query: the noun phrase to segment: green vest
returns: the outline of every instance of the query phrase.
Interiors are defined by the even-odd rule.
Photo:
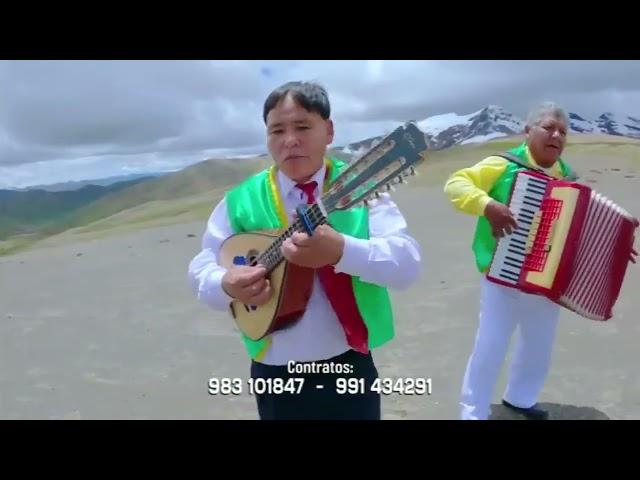
[[[472,245],[472,249],[474,253],[476,265],[479,271],[483,273],[487,271],[491,263],[497,244],[496,240],[493,236],[491,226],[488,220],[483,216],[479,216],[477,223],[475,233]],[[501,203],[506,204],[510,196],[516,173],[526,168],[513,162],[505,160],[508,164],[505,170],[488,193],[491,198]],[[528,157],[526,144],[522,144],[508,152],[522,160],[525,164],[534,165]],[[571,178],[574,174],[568,165],[562,159],[558,159],[559,165],[563,178]]]
[[[233,232],[237,233],[272,229],[287,228],[288,220],[282,206],[276,174],[277,170],[273,166],[250,177],[234,188],[226,193],[227,212]],[[360,280],[359,277],[352,276],[353,293],[360,313],[368,330],[369,349],[373,349],[394,338],[394,323],[391,302],[386,288]],[[361,239],[369,239],[368,210],[365,206],[343,211],[337,210],[330,213],[328,217],[329,222],[334,229],[346,235]],[[261,359],[270,345],[270,336],[255,341],[240,333],[250,357],[257,360]],[[325,182],[325,189],[348,164],[333,158],[326,160],[329,176]]]

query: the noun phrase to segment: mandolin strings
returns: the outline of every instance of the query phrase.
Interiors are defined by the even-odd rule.
[[[281,251],[279,249],[283,242],[295,232],[301,232],[305,231],[303,226],[300,220],[297,220],[289,227],[251,264],[254,266],[260,264],[265,266],[269,274],[283,259]],[[313,204],[309,209],[310,213],[310,217],[315,226],[322,224],[326,220],[323,216],[317,204]]]

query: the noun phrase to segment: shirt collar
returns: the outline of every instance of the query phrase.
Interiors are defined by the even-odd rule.
[[[294,181],[287,176],[280,170],[278,170],[278,180],[281,194],[283,198],[288,197],[292,192],[295,194],[300,193],[300,190],[296,189],[297,182]],[[326,169],[324,161],[322,166],[312,177],[309,182],[313,181],[317,182],[317,186],[316,191],[322,191]]]

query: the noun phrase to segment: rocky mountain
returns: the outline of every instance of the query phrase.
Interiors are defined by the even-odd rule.
[[[588,120],[574,113],[570,113],[571,127],[573,132],[586,133],[604,133],[612,135],[625,136],[636,138],[640,138],[640,119],[629,116],[618,115],[608,112],[601,115],[594,120]]]
[[[474,143],[480,143],[495,138],[523,133],[525,121],[502,108],[495,105],[490,105],[478,111],[464,115],[450,113],[434,116],[415,122],[418,127],[424,132],[428,145],[435,150],[439,150],[453,146]],[[600,133],[612,135],[640,138],[640,119],[629,116],[617,115],[607,112],[592,120],[583,117],[571,111],[570,116],[570,131],[577,133]],[[347,154],[360,155],[384,137],[382,135],[351,143],[344,147],[337,149]]]

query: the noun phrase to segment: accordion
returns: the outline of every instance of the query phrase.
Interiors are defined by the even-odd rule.
[[[491,281],[529,293],[543,295],[558,304],[586,318],[601,321],[610,319],[622,285],[631,253],[638,221],[622,208],[587,186],[574,182],[555,179],[531,170],[518,172],[514,182],[508,205],[516,220],[518,227],[510,234],[499,239],[486,277]]]

